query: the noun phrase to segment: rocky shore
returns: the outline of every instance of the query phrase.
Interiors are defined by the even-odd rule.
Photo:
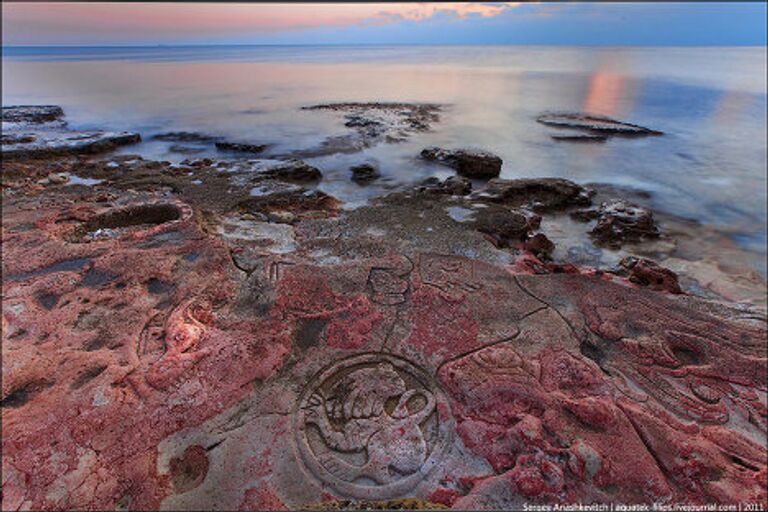
[[[192,158],[175,164],[129,155],[95,154],[138,139],[139,135],[69,131],[58,107],[3,108],[2,329],[3,509],[244,510],[391,508],[521,509],[524,504],[605,503],[768,504],[766,317],[760,303],[740,304],[745,296],[764,294],[759,282],[729,280],[693,295],[711,269],[683,258],[693,242],[721,244],[701,227],[650,209],[642,197],[601,185],[584,186],[564,179],[499,179],[502,161],[484,150],[427,147],[421,157],[456,170],[458,175],[405,187],[352,210],[316,188],[324,173],[295,154],[259,159],[261,141],[228,141],[189,132],[165,133],[166,140],[181,144],[230,144],[233,159]],[[310,107],[343,114],[351,135],[323,143],[317,152],[393,142],[425,130],[440,118],[438,105],[345,103]],[[623,257],[608,268],[563,251],[561,228]],[[566,118],[598,137],[649,129],[609,119]],[[363,161],[349,175],[362,186],[380,177],[376,167]]]

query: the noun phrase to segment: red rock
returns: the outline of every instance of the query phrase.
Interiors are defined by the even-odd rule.
[[[3,507],[11,509],[297,509],[320,503],[379,503],[412,498],[462,509],[518,509],[528,504],[605,503],[766,503],[766,327],[734,309],[622,283],[588,269],[541,264],[537,275],[532,256],[504,253],[509,264],[493,263],[477,246],[474,259],[433,251],[434,245],[392,236],[378,242],[356,235],[354,219],[298,220],[296,225],[279,225],[295,237],[295,249],[279,253],[243,240],[250,255],[247,271],[237,267],[227,239],[208,234],[198,212],[179,200],[143,193],[123,194],[101,199],[44,194],[11,200],[3,210]],[[473,227],[466,228],[466,239],[484,243]],[[452,234],[449,247],[462,247]]]

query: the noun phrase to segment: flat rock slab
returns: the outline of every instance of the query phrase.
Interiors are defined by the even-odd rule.
[[[3,507],[9,509],[73,509],[262,510],[412,499],[462,509],[521,509],[524,503],[766,503],[766,321],[746,311],[629,286],[587,274],[526,275],[501,262],[493,263],[479,235],[452,236],[450,229],[418,238],[419,217],[400,234],[411,213],[384,205],[349,214],[342,220],[304,221],[295,226],[223,219],[223,238],[211,236],[188,205],[160,194],[122,193],[119,199],[84,193],[78,196],[45,195],[6,202],[3,213]],[[394,231],[370,231],[377,222]],[[109,228],[111,236],[92,236]]]
[[[111,150],[119,146],[136,143],[141,140],[139,134],[127,132],[79,131],[67,130],[42,130],[31,132],[26,131],[19,139],[9,141],[3,140],[2,149],[3,158],[26,158],[47,157],[57,155],[91,153],[96,153]]]
[[[2,121],[5,123],[45,123],[58,120],[64,116],[64,112],[61,107],[53,105],[40,105],[38,106],[11,106],[2,108]]]

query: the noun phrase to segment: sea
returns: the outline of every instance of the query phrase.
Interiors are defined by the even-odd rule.
[[[716,228],[750,254],[754,268],[765,276],[768,173],[765,47],[398,46],[157,46],[149,47],[2,47],[2,105],[53,104],[62,106],[72,128],[138,131],[144,142],[118,151],[160,160],[179,161],[190,156],[172,151],[172,143],[152,139],[153,135],[173,131],[192,131],[271,146],[275,152],[289,152],[316,146],[327,137],[349,133],[339,112],[301,110],[302,106],[335,102],[425,102],[445,105],[440,122],[398,144],[382,143],[359,152],[306,159],[325,173],[317,187],[343,200],[346,208],[356,208],[385,193],[410,186],[432,176],[445,177],[452,172],[420,160],[417,155],[426,146],[477,148],[493,152],[503,158],[502,178],[561,176],[579,183],[604,183],[650,193],[652,207]],[[604,143],[573,143],[553,140],[553,129],[535,121],[540,114],[555,111],[595,113],[665,132],[661,137],[613,138]],[[350,165],[375,161],[384,178],[364,187],[350,180]],[[211,147],[196,156],[232,158]]]

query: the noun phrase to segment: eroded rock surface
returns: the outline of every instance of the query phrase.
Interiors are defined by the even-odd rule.
[[[600,207],[575,210],[570,214],[574,219],[585,221],[597,219],[590,233],[597,242],[608,245],[619,247],[623,243],[658,238],[660,233],[651,211],[646,208],[621,200],[614,200],[601,203]]]
[[[341,210],[333,197],[292,182],[292,172],[274,171],[286,162],[191,160],[175,165],[126,156],[107,161],[76,159],[4,166],[2,331],[3,509],[272,510],[351,506],[436,505],[461,509],[520,510],[524,504],[602,503],[649,504],[767,503],[766,316],[752,310],[671,293],[663,270],[637,261],[629,278],[545,260],[551,249],[530,206],[546,211],[589,202],[587,190],[564,180],[491,181],[491,194],[430,193],[430,186],[388,195],[356,210]],[[76,170],[79,176],[104,180],[89,187],[36,183],[40,177]],[[453,187],[437,181],[434,190]]]

